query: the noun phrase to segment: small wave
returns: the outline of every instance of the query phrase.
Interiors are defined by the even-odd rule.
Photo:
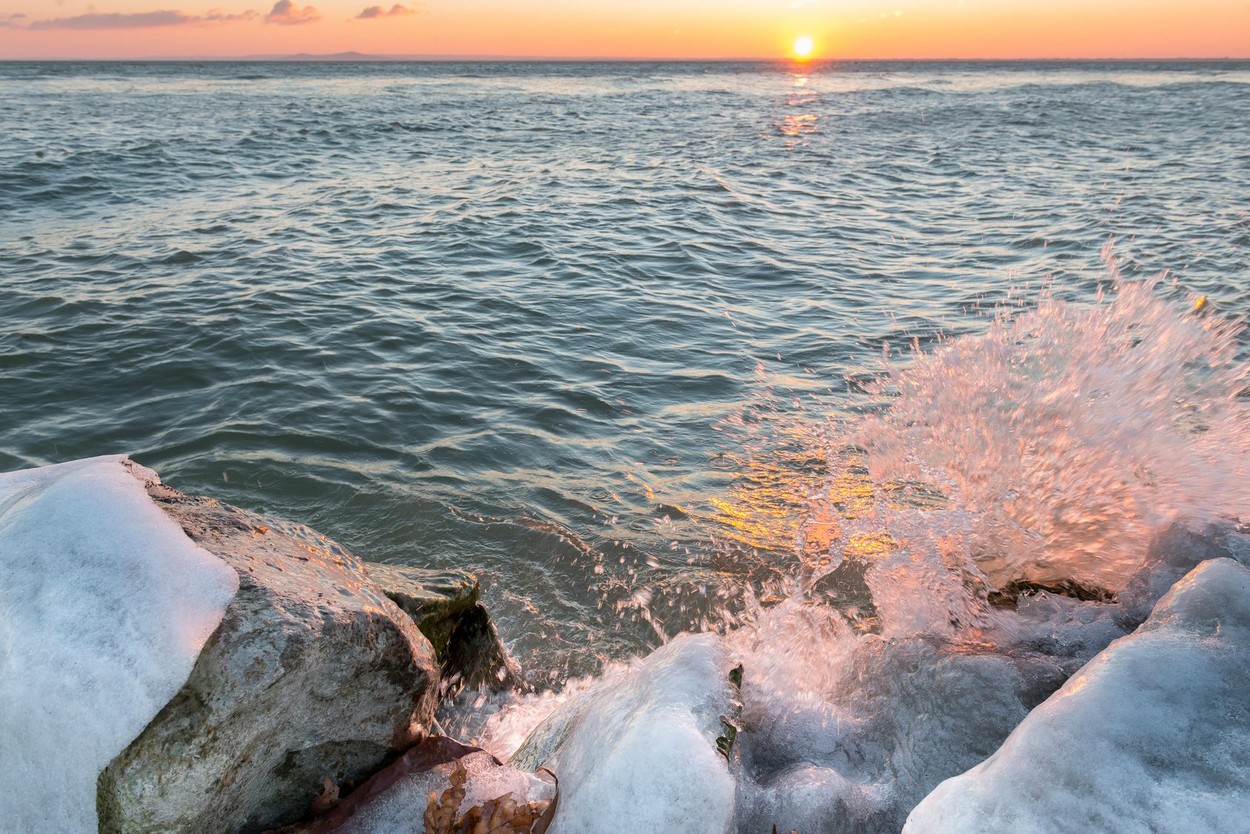
[[[181,249],[172,253],[161,260],[161,263],[169,265],[187,265],[196,263],[202,260],[202,255],[186,250]]]

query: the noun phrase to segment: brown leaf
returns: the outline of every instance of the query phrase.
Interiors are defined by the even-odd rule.
[[[523,814],[518,812],[518,807],[511,792],[494,800],[494,807],[489,817],[488,823],[487,834],[494,834],[494,832],[517,832],[521,834],[529,834],[530,827]],[[524,808],[528,809],[528,802]]]
[[[501,796],[470,808],[453,820],[447,816],[437,817],[427,810],[426,834],[527,834],[542,834],[551,820],[543,821],[544,816],[550,805],[546,802],[531,802],[519,804],[511,791]],[[434,808],[436,797],[430,793],[430,808]],[[450,829],[432,827],[437,824],[447,825],[450,819]],[[542,822],[542,828],[535,827]]]
[[[330,775],[325,775],[323,782],[323,791],[311,804],[311,812],[315,815],[325,813],[339,804],[340,798],[340,789]]]
[[[426,834],[458,834],[458,810],[465,796],[464,784],[467,780],[467,773],[461,761],[457,759],[454,769],[449,778],[452,787],[445,789],[440,797],[431,791],[427,799],[427,805],[423,818]]]
[[[484,818],[484,806],[477,806],[469,809],[466,814],[459,822],[457,828],[458,834],[486,834],[486,822]]]
[[[487,826],[481,834],[533,834],[532,826],[539,818],[547,803],[537,802],[518,805],[510,792],[485,804],[483,809],[489,811]]]

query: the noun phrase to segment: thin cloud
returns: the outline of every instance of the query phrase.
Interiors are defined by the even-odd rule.
[[[27,15],[20,13],[15,13],[0,17],[0,29],[7,28],[20,28],[26,24]]]
[[[283,25],[296,25],[316,22],[321,19],[320,13],[312,6],[299,7],[291,0],[278,0],[271,11],[265,18],[265,22]]]
[[[214,9],[208,11],[202,19],[206,22],[235,22],[256,20],[259,16],[258,12],[251,11],[235,14],[223,12],[219,10]]]
[[[34,21],[28,26],[32,30],[97,30],[166,27],[213,23],[238,22],[257,18],[256,12],[228,14],[213,10],[202,16],[192,15],[175,9],[139,13],[92,13],[69,17]],[[12,16],[6,25],[15,25]]]
[[[394,4],[389,10],[382,6],[375,5],[364,9],[356,18],[364,20],[391,17],[406,16],[416,14],[416,10],[399,4]]]

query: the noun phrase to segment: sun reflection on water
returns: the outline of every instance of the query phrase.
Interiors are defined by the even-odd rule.
[[[817,134],[819,129],[820,116],[815,112],[819,97],[816,93],[806,90],[809,82],[808,72],[798,71],[791,76],[791,85],[793,89],[785,98],[785,107],[788,111],[774,123],[775,130],[786,138],[787,151],[808,145],[807,137]]]

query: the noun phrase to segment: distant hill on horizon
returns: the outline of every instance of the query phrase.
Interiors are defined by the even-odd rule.
[[[323,54],[310,53],[250,55],[232,58],[227,57],[207,58],[202,60],[224,60],[270,61],[279,62],[283,61],[334,62],[376,62],[426,60],[445,60],[448,56],[424,55],[391,55],[363,53],[354,51]],[[454,60],[457,56],[450,56]]]

